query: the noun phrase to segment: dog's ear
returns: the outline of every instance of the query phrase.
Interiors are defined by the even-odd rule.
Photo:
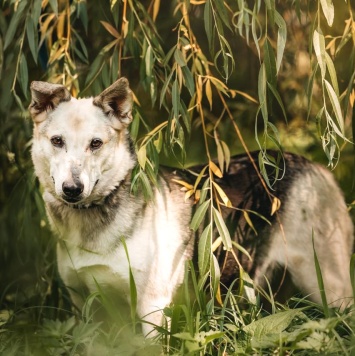
[[[61,102],[70,101],[71,96],[68,90],[62,85],[38,81],[33,81],[30,87],[32,96],[32,100],[29,109],[31,115],[35,123],[39,123],[46,119],[47,113],[57,107]]]
[[[129,87],[129,81],[125,78],[121,78],[104,90],[101,94],[94,98],[93,103],[95,105],[102,109],[105,114],[110,117],[113,118],[112,123],[114,128],[118,130],[128,126],[132,120],[132,103],[133,99],[132,97],[132,93]]]

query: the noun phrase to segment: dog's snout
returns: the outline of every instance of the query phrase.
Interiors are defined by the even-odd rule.
[[[75,181],[77,182],[64,182],[62,185],[62,190],[66,197],[73,199],[78,198],[83,191],[84,187],[84,185],[79,181]]]

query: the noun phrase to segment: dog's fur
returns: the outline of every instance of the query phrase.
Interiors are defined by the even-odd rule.
[[[160,325],[162,309],[169,304],[178,285],[182,283],[185,261],[192,257],[195,240],[189,224],[194,207],[192,200],[185,201],[179,186],[171,179],[175,174],[165,169],[159,182],[159,189],[153,187],[154,197],[151,202],[130,193],[131,173],[137,159],[127,129],[131,119],[132,95],[126,79],[121,78],[95,98],[74,99],[64,86],[34,81],[31,86],[32,98],[30,110],[34,123],[32,155],[36,173],[44,190],[43,195],[52,229],[59,237],[57,253],[59,273],[69,289],[74,303],[82,305],[75,290],[96,291],[97,283],[103,288],[113,289],[129,300],[129,263],[121,240],[125,239],[138,296],[137,314],[149,322]],[[315,268],[312,236],[322,271],[328,300],[334,306],[341,306],[352,293],[348,270],[353,246],[353,227],[342,194],[332,176],[325,168],[292,154],[285,154],[286,172],[284,179],[278,182],[273,193],[280,199],[282,204],[278,214],[271,215],[271,203],[249,159],[243,155],[232,159],[228,172],[218,182],[230,198],[234,207],[256,211],[270,221],[271,225],[256,215],[250,213],[257,235],[239,210],[224,208],[223,213],[234,239],[248,250],[253,258],[252,262],[236,250],[241,262],[257,284],[261,284],[266,274],[276,265],[287,266],[293,281],[303,292],[316,302],[321,302]],[[238,265],[232,255],[220,251],[222,282],[228,286],[238,276]],[[143,324],[143,333],[151,332],[150,324]],[[181,171],[182,178],[189,179],[188,174]]]

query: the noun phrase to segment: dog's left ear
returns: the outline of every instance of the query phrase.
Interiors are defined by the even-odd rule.
[[[120,130],[128,126],[132,120],[132,93],[129,87],[129,81],[125,78],[121,78],[104,90],[101,94],[94,98],[93,103],[95,105],[102,109],[107,116],[113,118],[112,122],[114,129]]]

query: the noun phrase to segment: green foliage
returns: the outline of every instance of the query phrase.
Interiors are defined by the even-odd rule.
[[[232,153],[259,149],[258,164],[275,213],[281,204],[272,194],[272,186],[284,173],[283,149],[287,148],[327,163],[343,181],[350,200],[355,198],[353,193],[349,193],[353,175],[352,118],[355,96],[353,86],[355,75],[354,21],[351,1],[339,1],[336,8],[331,0],[276,2],[272,0],[238,1],[224,0],[139,0],[87,2],[83,0],[2,0],[0,11],[0,187],[1,281],[1,316],[8,315],[0,326],[0,353],[29,354],[97,353],[106,348],[111,352],[156,353],[156,348],[136,335],[127,338],[125,328],[98,324],[91,320],[92,309],[97,301],[121,320],[105,293],[89,297],[82,318],[74,324],[67,295],[57,275],[54,252],[55,239],[50,239],[40,191],[32,170],[30,159],[31,127],[26,109],[30,101],[29,84],[32,80],[45,80],[66,85],[73,95],[84,96],[96,95],[120,76],[128,77],[135,96],[134,119],[130,129],[138,153],[138,166],[134,169],[132,191],[142,190],[147,199],[151,198],[160,162],[181,168],[197,163],[204,165],[194,184],[179,182],[189,198],[194,196],[197,204],[190,228],[201,233],[198,251],[198,273],[186,274],[184,301],[167,309],[166,313],[171,319],[171,332],[159,330],[167,352],[205,354],[293,353],[314,354],[320,353],[350,354],[350,340],[354,340],[351,317],[346,314],[331,318],[324,295],[324,315],[313,317],[305,311],[272,304],[274,313],[267,318],[250,296],[242,312],[231,291],[222,297],[219,284],[220,270],[213,252],[220,247],[232,252],[232,245],[245,253],[242,247],[231,241],[230,234],[221,213],[224,206],[231,207],[231,202],[217,182],[227,169]],[[266,153],[269,147],[280,151],[277,160]],[[242,211],[245,221],[254,230],[249,211]],[[134,302],[128,318],[135,328]],[[134,277],[131,272],[131,298],[135,298]],[[192,284],[193,296],[191,300],[187,284]],[[354,258],[351,273],[354,283]]]

